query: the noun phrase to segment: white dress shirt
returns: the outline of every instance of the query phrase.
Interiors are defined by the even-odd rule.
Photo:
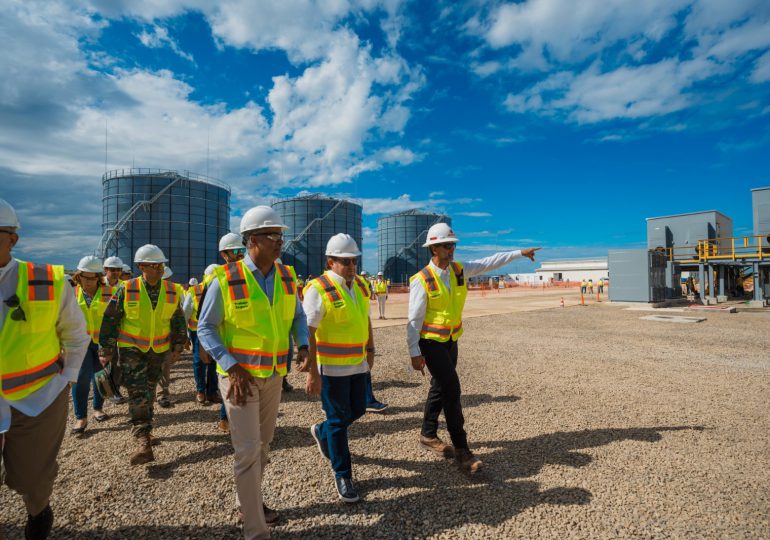
[[[303,308],[307,317],[307,321],[308,327],[318,328],[326,312],[323,301],[316,288],[311,286],[305,292],[303,303]],[[368,363],[364,357],[360,363],[353,365],[324,365],[316,364],[320,374],[328,376],[346,376],[369,372]],[[343,277],[330,270],[325,274],[329,277],[345,292],[349,295],[354,304],[356,303],[356,296],[353,288],[356,282],[351,282],[351,287],[348,287]]]
[[[78,304],[72,286],[65,280],[63,284],[62,295],[56,327],[56,332],[62,348],[63,369],[43,387],[23,399],[10,401],[0,397],[0,433],[9,431],[11,422],[11,407],[28,416],[36,416],[43,412],[61,393],[69,382],[76,382],[80,368],[86,354],[91,339],[86,330],[85,318]],[[18,281],[18,261],[13,259],[4,267],[0,268],[0,333],[10,310],[3,301],[15,294]]]
[[[410,295],[408,312],[407,335],[407,342],[410,356],[415,357],[421,355],[418,343],[420,338],[419,336],[423,323],[427,307],[427,295],[424,288],[419,280],[415,279],[410,284]],[[521,256],[521,250],[506,252],[501,252],[478,260],[463,262],[463,272],[466,279],[494,270],[505,265]],[[442,270],[431,261],[429,264],[443,282],[447,289],[451,290],[450,272],[452,272],[451,265]]]

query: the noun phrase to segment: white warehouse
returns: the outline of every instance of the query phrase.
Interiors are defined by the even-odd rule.
[[[600,279],[608,279],[608,260],[605,256],[604,258],[579,259],[569,259],[548,261],[544,261],[539,269],[536,270],[536,274],[542,277],[542,282],[555,281],[580,281],[584,279],[596,281]]]

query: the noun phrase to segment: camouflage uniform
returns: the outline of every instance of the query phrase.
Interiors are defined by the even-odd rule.
[[[117,340],[124,313],[125,284],[121,284],[105,311],[100,333],[100,345],[105,352],[112,355],[113,362],[117,359],[123,373],[123,383],[129,393],[129,415],[133,425],[132,436],[141,437],[151,433],[153,414],[154,391],[162,372],[163,365],[166,360],[167,353],[157,353],[151,349],[146,353],[134,347],[121,347],[119,359],[117,353]],[[171,350],[181,350],[186,341],[186,322],[180,305],[170,319],[171,335]],[[144,285],[153,307],[156,306],[161,288],[162,280],[153,286],[145,281]]]

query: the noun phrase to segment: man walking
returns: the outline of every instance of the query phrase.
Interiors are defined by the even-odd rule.
[[[385,314],[385,303],[388,297],[388,287],[385,281],[383,276],[383,272],[379,271],[377,275],[377,278],[374,284],[374,290],[377,298],[379,311],[379,319],[386,319]]]
[[[307,356],[307,327],[297,295],[294,268],[276,263],[281,251],[285,226],[277,213],[271,207],[257,206],[245,212],[239,229],[248,254],[242,260],[217,267],[202,303],[198,324],[198,336],[202,345],[216,361],[221,393],[224,399],[234,451],[234,468],[238,502],[243,516],[243,529],[246,540],[269,538],[268,526],[277,523],[279,515],[264,505],[261,488],[262,478],[274,432],[281,395],[281,379],[286,373],[290,331],[299,345],[298,359],[304,362]]]
[[[330,461],[335,477],[335,485],[340,499],[347,503],[356,503],[360,499],[352,480],[352,465],[348,442],[348,427],[366,412],[366,379],[374,361],[374,343],[369,314],[370,292],[369,285],[356,273],[358,256],[362,255],[355,241],[350,235],[341,233],[332,237],[327,244],[326,251],[328,271],[307,285],[303,305],[307,315],[310,334],[310,356],[308,364],[302,368],[308,371],[306,391],[309,395],[320,395],[327,420],[311,427],[311,432],[323,457]]]
[[[410,296],[408,313],[407,342],[413,369],[423,372],[426,366],[431,375],[431,383],[425,406],[419,444],[443,457],[454,457],[459,467],[472,474],[481,469],[482,463],[470,451],[464,426],[459,378],[456,370],[458,355],[457,342],[462,334],[462,313],[467,293],[467,280],[471,277],[489,272],[505,265],[522,255],[534,261],[535,248],[499,253],[479,260],[463,263],[453,262],[455,246],[458,240],[452,229],[446,223],[438,223],[430,227],[424,247],[429,249],[432,257],[428,266],[410,278]],[[439,414],[443,411],[452,443],[450,447],[437,436]]]
[[[64,436],[68,406],[68,384],[76,381],[90,341],[84,318],[70,286],[65,286],[63,266],[39,265],[14,259],[11,253],[19,238],[17,231],[21,228],[14,207],[0,198],[0,332],[0,453],[4,483],[22,496],[28,516],[25,531],[26,539],[41,540],[47,538],[53,525],[53,514],[49,502],[58,470],[56,458]]]
[[[124,382],[129,394],[129,414],[132,427],[132,435],[136,438],[137,448],[130,458],[131,465],[144,464],[155,460],[151,446],[158,442],[151,437],[153,414],[154,390],[162,373],[164,362],[177,362],[186,342],[186,322],[181,308],[182,288],[162,278],[167,260],[161,250],[156,246],[149,244],[138,248],[134,259],[143,275],[124,283],[113,297],[105,311],[100,333],[101,359],[103,366],[117,358],[116,349],[120,351],[118,361],[123,372]]]

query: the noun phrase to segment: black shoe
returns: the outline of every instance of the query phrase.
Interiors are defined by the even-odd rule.
[[[292,392],[295,388],[289,383],[285,377],[284,376],[282,383],[282,388],[284,392]]]
[[[338,494],[341,500],[347,503],[354,503],[359,501],[359,496],[353,484],[352,479],[348,478],[339,478],[335,477],[335,483]]]
[[[325,459],[330,460],[330,457],[326,440],[322,440],[318,432],[318,428],[320,424],[316,424],[310,427],[311,434],[315,440],[319,451]]]
[[[158,405],[163,408],[168,408],[172,407],[172,403],[170,401],[167,397],[161,397],[161,398],[157,400]]]
[[[48,536],[52,528],[54,516],[49,504],[42,512],[35,516],[28,515],[28,520],[25,529],[25,540],[45,540]]]

